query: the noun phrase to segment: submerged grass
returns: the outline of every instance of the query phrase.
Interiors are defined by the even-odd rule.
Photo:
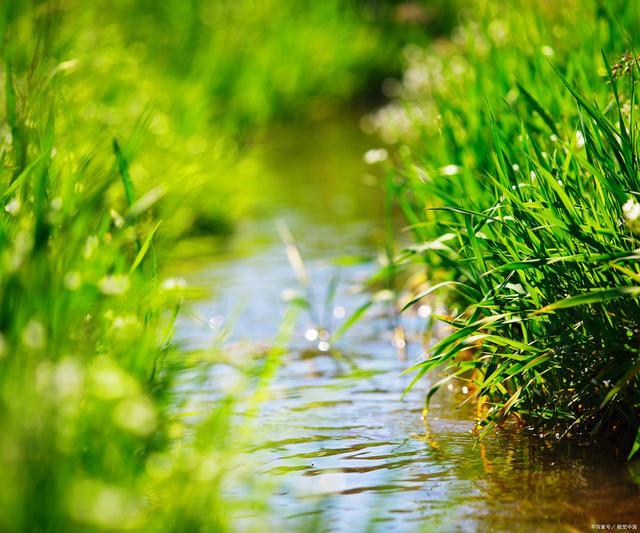
[[[640,357],[638,346],[640,332],[639,205],[637,96],[635,83],[639,75],[633,30],[640,20],[639,6],[626,2],[511,2],[508,7],[493,1],[473,2],[451,41],[425,49],[411,47],[406,50],[407,67],[393,102],[368,119],[368,125],[397,147],[397,164],[392,195],[409,223],[408,231],[417,242],[399,255],[404,267],[424,269],[428,277],[457,288],[448,299],[454,316],[439,316],[451,326],[450,334],[431,347],[425,359],[414,366],[418,377],[442,367],[447,376],[435,385],[428,397],[455,375],[471,381],[485,431],[514,414],[539,433],[617,435],[630,443],[630,457],[640,449]],[[426,286],[408,298],[410,305],[439,288]]]

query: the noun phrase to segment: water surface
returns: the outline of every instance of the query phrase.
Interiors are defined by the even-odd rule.
[[[278,488],[270,500],[275,527],[283,530],[305,522],[310,530],[319,515],[323,529],[339,531],[475,531],[575,531],[638,526],[640,522],[639,466],[626,464],[610,447],[573,442],[550,442],[526,436],[511,428],[477,442],[473,433],[473,407],[460,405],[465,397],[459,384],[436,395],[426,421],[422,415],[425,382],[400,399],[411,377],[400,373],[422,352],[419,342],[408,342],[408,362],[401,359],[393,344],[391,319],[382,307],[373,311],[327,352],[313,332],[317,319],[334,329],[368,297],[350,290],[375,270],[372,261],[355,261],[345,266],[344,257],[375,258],[381,247],[383,203],[370,170],[362,161],[362,154],[372,141],[360,135],[355,117],[346,117],[273,134],[264,145],[264,156],[269,165],[261,193],[260,216],[244,226],[203,266],[190,274],[190,282],[213,287],[212,299],[195,306],[201,321],[184,320],[178,336],[191,347],[205,345],[213,333],[202,321],[212,319],[214,327],[237,314],[227,350],[240,357],[269,345],[280,326],[286,306],[281,296],[299,285],[288,261],[274,221],[283,219],[295,237],[310,273],[312,298],[316,307],[315,318],[302,313],[261,413],[260,437],[251,451],[257,478],[273,478]],[[402,318],[410,339],[419,337],[424,320],[410,314]],[[340,278],[334,302],[323,310],[325,295],[338,271]],[[212,385],[228,378],[223,369],[212,368]]]

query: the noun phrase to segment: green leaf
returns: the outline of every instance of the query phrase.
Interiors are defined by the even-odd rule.
[[[117,139],[113,138],[113,149],[115,154],[119,172],[122,180],[128,206],[132,207],[135,201],[133,183],[130,176],[128,168],[128,163],[122,152],[122,151]]]
[[[140,264],[148,251],[151,244],[153,238],[156,232],[162,221],[158,221],[145,240],[136,256],[134,261],[129,272],[129,274],[133,273]]]
[[[584,305],[588,305],[600,303],[624,296],[634,297],[640,295],[640,286],[629,286],[622,287],[593,290],[561,300],[537,310],[534,314],[540,314],[552,312],[559,309],[565,309]]]

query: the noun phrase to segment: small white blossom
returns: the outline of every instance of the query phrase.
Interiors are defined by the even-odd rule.
[[[26,325],[22,333],[22,341],[28,348],[39,349],[44,347],[46,340],[46,334],[44,326],[39,320],[31,319]]]
[[[187,281],[183,278],[168,278],[163,281],[161,288],[168,291],[184,289],[188,286]]]
[[[552,57],[555,55],[555,51],[550,46],[546,45],[544,46],[542,46],[541,50],[542,54],[546,57]]]
[[[622,207],[624,217],[627,227],[634,233],[640,233],[640,203],[631,197]]]
[[[98,286],[101,292],[106,295],[122,295],[129,289],[129,277],[122,275],[110,275],[104,277],[99,281]]]
[[[110,215],[114,224],[116,228],[120,229],[121,228],[125,225],[125,221],[123,217],[114,209],[110,209]]]
[[[363,158],[365,163],[371,165],[385,161],[388,157],[388,153],[386,149],[382,148],[377,149],[371,149],[366,152],[365,153]]]
[[[583,148],[585,144],[585,140],[583,134],[581,130],[577,130],[575,134],[575,144],[577,149],[579,150]]]
[[[441,168],[440,171],[441,174],[446,176],[450,176],[458,174],[462,171],[462,167],[459,166],[455,164],[450,164]]]
[[[8,202],[5,206],[5,211],[10,214],[14,216],[19,212],[21,205],[20,201],[18,198],[14,198]]]
[[[64,284],[67,289],[72,291],[76,290],[81,286],[82,280],[80,274],[76,271],[71,271],[66,274],[64,278]]]
[[[50,205],[52,210],[57,211],[61,209],[63,204],[62,199],[60,196],[55,196],[51,201]]]

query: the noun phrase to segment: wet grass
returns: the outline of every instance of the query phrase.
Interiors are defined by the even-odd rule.
[[[455,376],[470,382],[484,432],[513,415],[539,434],[562,436],[579,434],[617,436],[629,443],[629,456],[637,453],[640,398],[638,224],[639,215],[638,138],[636,81],[639,74],[633,30],[640,19],[638,6],[625,2],[513,2],[507,7],[492,1],[472,3],[453,39],[426,49],[411,46],[405,51],[406,68],[403,80],[394,87],[395,100],[367,120],[367,124],[395,146],[395,167],[389,166],[391,195],[408,223],[406,234],[415,242],[397,253],[392,267],[422,274],[423,283],[406,296],[407,307],[446,291],[451,316],[436,316],[450,326],[450,333],[434,345],[415,367],[416,379],[436,370],[445,377],[435,384],[429,396]]]

